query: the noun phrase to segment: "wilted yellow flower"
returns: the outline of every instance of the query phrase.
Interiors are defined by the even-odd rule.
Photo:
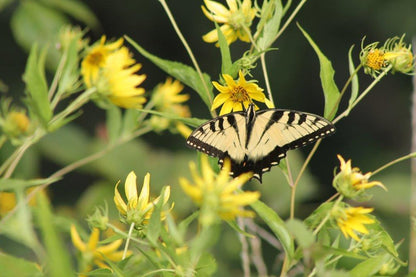
[[[146,76],[135,74],[141,68],[141,64],[136,64],[136,62],[127,48],[122,46],[123,40],[121,39],[109,44],[105,44],[105,37],[103,36],[99,45],[93,46],[86,56],[83,60],[81,66],[81,72],[84,78],[84,82],[88,88],[92,87],[96,87],[101,98],[110,100],[114,104],[124,108],[139,108],[146,100],[143,95],[145,90],[138,86],[145,80]]]
[[[401,38],[395,37],[387,40],[382,47],[378,47],[378,42],[371,43],[365,47],[363,46],[364,40],[362,42],[362,49],[360,53],[360,57],[361,63],[364,67],[364,71],[375,78],[381,71],[391,65],[392,72],[409,73],[413,72],[415,59],[412,53],[411,45],[407,45],[403,42],[404,34]]]
[[[220,28],[225,37],[228,44],[230,44],[238,39],[245,42],[250,42],[249,29],[256,14],[257,10],[252,5],[251,0],[245,0],[242,2],[234,0],[227,0],[228,9],[223,5],[215,1],[205,0],[206,9],[203,5],[202,9],[206,17],[212,21],[223,24]],[[209,43],[218,42],[218,34],[216,28],[202,37],[204,41]]]
[[[366,214],[373,212],[373,208],[355,207],[349,207],[342,210],[337,211],[335,214],[336,218],[335,218],[338,226],[345,237],[348,238],[350,237],[359,242],[359,239],[356,232],[363,234],[368,234],[368,229],[363,225],[367,224],[371,224],[375,222],[375,220],[370,218]]]
[[[160,84],[156,87],[152,96],[152,102],[154,103],[156,110],[174,115],[185,118],[191,117],[191,114],[188,106],[182,104],[185,102],[191,97],[187,94],[180,94],[184,87],[177,79],[173,81],[170,77],[166,79],[165,83]],[[187,132],[192,130],[190,129],[180,121],[156,115],[153,115],[150,121],[155,131],[162,131],[168,128],[174,132],[178,131],[182,134],[189,133]],[[174,130],[169,127],[173,127],[176,129]]]
[[[197,171],[195,163],[191,162],[190,167],[191,173],[194,179],[195,185],[191,184],[186,178],[180,178],[180,184],[185,193],[200,207],[201,211],[200,220],[203,225],[210,225],[216,221],[219,217],[225,220],[233,220],[236,216],[253,217],[255,212],[243,210],[243,207],[256,201],[260,196],[260,192],[244,192],[238,193],[237,190],[252,177],[252,172],[244,173],[237,177],[231,180],[229,175],[231,168],[231,163],[229,159],[225,160],[220,172],[217,177],[209,164],[207,156],[203,155],[201,158],[201,176]]]
[[[82,264],[81,269],[82,273],[86,273],[92,270],[94,264],[101,268],[106,268],[112,270],[105,262],[107,259],[111,261],[116,262],[122,260],[123,255],[123,251],[116,251],[121,245],[123,241],[121,238],[105,245],[99,244],[102,246],[98,246],[100,236],[100,232],[98,228],[93,229],[88,241],[86,243],[82,241],[75,226],[76,225],[71,225],[71,237],[73,245],[82,253]],[[133,253],[131,251],[127,251],[127,257]]]
[[[269,102],[265,96],[262,89],[256,84],[252,82],[247,82],[244,77],[243,73],[239,70],[239,79],[236,83],[231,76],[227,74],[222,75],[226,83],[226,86],[221,85],[217,82],[213,81],[212,83],[220,92],[214,99],[211,110],[213,110],[223,105],[221,109],[220,114],[221,115],[229,113],[233,111],[239,111],[243,110],[243,104],[245,109],[255,100],[261,102],[266,102],[267,106]],[[257,110],[259,108],[256,106]]]
[[[339,154],[337,156],[340,162],[340,171],[334,178],[333,182],[333,186],[344,196],[350,198],[354,198],[358,196],[362,196],[363,192],[367,189],[378,186],[386,190],[385,186],[381,182],[377,181],[373,181],[369,182],[369,178],[371,177],[371,171],[363,175],[358,167],[352,168],[351,164],[351,160],[346,161]]]
[[[150,174],[148,173],[145,175],[142,189],[138,196],[136,181],[136,176],[132,170],[128,175],[125,182],[125,193],[127,200],[127,204],[123,199],[120,194],[118,190],[119,181],[115,187],[115,192],[114,201],[118,210],[128,224],[135,223],[136,228],[140,229],[144,227],[148,222],[153,212],[155,206],[160,200],[160,196],[153,200],[154,201],[149,201],[150,195],[149,196],[150,180]],[[166,204],[170,196],[170,186],[168,185],[164,191],[163,200],[163,204]],[[161,212],[161,220],[164,220],[166,216],[166,212]]]

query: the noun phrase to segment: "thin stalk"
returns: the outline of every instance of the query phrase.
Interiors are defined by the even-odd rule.
[[[126,257],[130,241],[131,237],[132,237],[132,233],[134,229],[135,223],[133,223],[135,222],[131,223],[128,234],[126,241],[125,247],[123,253],[122,259],[123,261]]]
[[[249,250],[248,244],[245,236],[244,235],[239,233],[238,236],[242,246],[241,255],[242,265],[243,269],[244,277],[250,277],[250,261],[248,252]],[[240,229],[244,231],[245,227],[245,225],[243,219],[240,217],[238,217],[237,220],[238,225]]]
[[[203,77],[202,72],[194,55],[191,49],[183,35],[180,30],[165,0],[159,0],[159,1],[164,9],[174,29],[185,48],[200,78],[205,90],[211,104],[212,104],[212,99],[207,85]],[[214,111],[211,111],[213,117],[215,117]]]
[[[301,177],[306,169],[306,168],[310,161],[312,157],[315,153],[322,140],[323,139],[318,139],[320,140],[317,140],[313,148],[308,155],[308,156],[303,164],[301,169],[292,187],[291,194],[290,213],[290,218],[292,219],[294,218],[295,208],[295,201],[296,189]]]
[[[395,164],[408,159],[415,158],[416,158],[416,152],[414,152],[409,154],[398,158],[392,161],[391,161],[384,165],[373,171],[371,175],[373,175],[372,176],[389,167]]]
[[[274,41],[273,42],[277,40],[289,25],[295,17],[302,7],[306,2],[308,0],[302,0],[295,9],[286,21],[285,23],[279,31],[278,33],[272,41]],[[286,4],[284,12],[285,10],[286,12],[286,7],[288,7]]]
[[[391,70],[392,66],[393,65],[390,65],[381,72],[373,81],[357,98],[347,109],[331,122],[334,123],[334,124],[344,117],[348,115],[353,108],[364,98],[379,81]]]
[[[50,102],[56,90],[64,68],[67,58],[67,52],[65,52],[65,53],[61,58],[59,63],[55,74],[53,79],[48,93],[48,98]]]
[[[414,157],[411,161],[411,175],[410,202],[409,206],[410,226],[410,233],[409,256],[409,273],[413,272],[416,268],[416,160]],[[416,75],[413,75],[413,90],[412,97],[411,120],[411,135],[412,133],[411,142],[411,152],[416,153],[416,90]],[[413,38],[413,45],[416,45],[416,38]],[[414,47],[413,51],[415,56],[416,51]]]
[[[265,57],[265,52],[263,52],[260,56],[261,63],[262,67],[263,74],[265,82],[266,88],[268,95],[269,100],[272,102],[274,108],[275,106],[273,98],[270,84],[267,71]]]
[[[59,170],[52,174],[49,178],[59,178],[72,171],[102,157],[110,151],[116,147],[133,139],[134,138],[144,134],[152,130],[152,127],[147,126],[142,129],[138,130],[130,136],[125,137],[121,138],[113,144],[109,144],[101,150],[91,155],[77,161]],[[20,204],[26,204],[35,196],[37,192],[47,187],[50,184],[43,184],[35,188],[29,193],[24,201],[19,202],[19,204],[14,207],[11,211],[0,220],[0,226],[8,220],[18,209]]]

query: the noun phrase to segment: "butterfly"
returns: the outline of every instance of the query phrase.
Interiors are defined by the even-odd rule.
[[[255,111],[255,106],[251,103],[246,111],[229,113],[206,122],[193,131],[186,141],[188,146],[211,156],[220,158],[218,162],[222,167],[225,158],[229,158],[231,162],[231,170],[230,175],[237,176],[246,172],[253,172],[253,177],[261,182],[263,173],[269,171],[271,167],[279,164],[280,160],[284,158],[288,150],[298,148],[334,133],[336,129],[331,122],[321,116],[299,111],[280,109],[270,109]]]

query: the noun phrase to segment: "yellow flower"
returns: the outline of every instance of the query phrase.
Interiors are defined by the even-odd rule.
[[[243,73],[239,70],[239,79],[236,83],[231,76],[227,74],[222,75],[227,86],[223,86],[213,80],[213,84],[220,92],[214,99],[212,106],[212,110],[217,108],[222,105],[223,105],[221,109],[220,114],[221,115],[229,113],[233,111],[239,111],[243,110],[243,104],[246,110],[247,106],[255,100],[261,102],[270,102],[265,96],[262,89],[256,84],[252,82],[247,82],[244,77]],[[257,110],[259,108],[256,106]]]
[[[122,245],[122,238],[105,245],[98,246],[99,242],[100,232],[98,228],[94,228],[91,234],[87,243],[83,242],[80,237],[75,226],[76,225],[71,225],[71,230],[70,230],[72,242],[75,247],[82,253],[82,260],[83,264],[81,270],[84,274],[92,270],[94,264],[101,268],[106,268],[111,269],[105,262],[106,259],[116,262],[122,260],[123,251],[116,251]],[[127,251],[127,257],[133,253],[131,251]]]
[[[155,105],[158,109],[162,111],[168,109],[171,105],[176,104],[180,104],[187,101],[191,97],[187,94],[180,94],[184,87],[178,80],[173,80],[169,76],[164,83],[157,86],[153,94],[152,99]]]
[[[81,73],[83,76],[84,81],[87,87],[89,88],[93,86],[98,82],[100,70],[103,68],[109,55],[121,47],[123,43],[123,39],[121,38],[114,42],[105,44],[106,37],[102,36],[99,44],[92,47],[87,54],[83,60],[81,64]]]
[[[255,214],[251,211],[243,210],[243,206],[249,205],[257,200],[260,196],[260,192],[244,192],[238,193],[237,190],[252,177],[252,173],[244,173],[230,181],[230,176],[231,162],[226,158],[223,167],[217,177],[209,164],[207,156],[203,155],[201,158],[201,166],[202,176],[197,172],[196,165],[191,161],[190,168],[195,184],[191,184],[186,178],[180,178],[180,184],[185,193],[200,207],[201,211],[200,220],[202,225],[210,225],[216,221],[219,217],[224,220],[233,220],[236,216],[253,217]]]
[[[170,113],[170,114],[188,118],[191,114],[188,106],[182,104],[185,102],[191,97],[187,94],[180,94],[184,87],[177,79],[173,81],[170,77],[166,79],[166,82],[157,86],[152,96],[152,100],[157,110],[166,113]],[[188,134],[189,136],[191,130],[185,125],[181,122],[177,120],[173,120],[165,117],[165,118],[155,115],[153,115],[151,119],[151,123],[155,131],[162,131],[168,128],[173,127],[183,135]]]
[[[100,44],[93,47],[84,59],[81,65],[81,72],[84,78],[84,82],[88,88],[92,87],[96,87],[98,92],[102,98],[110,100],[115,105],[125,108],[138,108],[147,101],[143,96],[145,90],[139,86],[145,80],[146,76],[135,74],[141,68],[141,64],[137,64],[126,47],[122,47],[123,40],[121,39],[109,44],[105,44],[105,37],[102,37]]]
[[[360,57],[361,63],[364,67],[365,73],[375,77],[379,74],[381,70],[385,69],[389,66],[391,66],[392,72],[398,72],[406,74],[411,73],[414,69],[414,65],[415,59],[412,53],[411,45],[405,46],[407,45],[403,42],[404,34],[401,38],[395,37],[386,40],[383,46],[377,47],[379,43],[375,42],[363,47],[364,39],[362,42],[362,49],[360,53]]]
[[[351,160],[346,161],[339,154],[337,156],[340,162],[340,172],[335,176],[333,181],[333,185],[340,193],[346,197],[350,198],[354,198],[358,196],[362,196],[363,192],[367,189],[377,186],[387,190],[381,182],[377,181],[373,181],[369,182],[369,178],[372,176],[371,171],[363,175],[358,167],[352,168],[351,164]]]
[[[375,222],[375,220],[370,218],[366,214],[373,212],[373,208],[355,207],[348,207],[343,210],[338,212],[336,219],[337,224],[343,234],[346,238],[350,237],[359,242],[359,239],[356,232],[363,234],[367,234],[369,233],[367,229],[364,225],[367,224],[371,224]]]
[[[228,9],[223,5],[215,1],[205,0],[206,9],[203,5],[202,10],[206,17],[212,21],[223,24],[220,28],[225,37],[228,44],[230,44],[238,39],[245,42],[250,42],[249,29],[256,14],[257,10],[253,8],[251,0],[245,0],[242,2],[234,0],[227,0]],[[204,41],[209,43],[218,42],[218,34],[216,28],[203,36]]]
[[[144,227],[148,222],[153,212],[155,205],[160,201],[160,196],[153,200],[154,201],[149,201],[150,196],[149,193],[150,174],[148,173],[145,175],[142,189],[138,196],[136,181],[136,176],[132,170],[128,175],[125,182],[125,194],[127,198],[127,204],[123,199],[120,194],[118,190],[119,181],[115,187],[115,192],[114,201],[118,210],[128,224],[135,223],[136,228],[140,229]],[[164,191],[163,200],[163,204],[166,204],[170,196],[170,188],[168,185]],[[166,216],[166,212],[161,212],[161,220],[164,220]]]

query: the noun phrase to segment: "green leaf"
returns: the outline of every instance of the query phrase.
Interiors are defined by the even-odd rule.
[[[359,86],[358,75],[356,71],[355,65],[354,65],[352,57],[352,51],[354,47],[354,45],[352,45],[348,53],[349,68],[349,72],[352,79],[351,80],[351,95],[349,101],[349,106],[350,108],[353,102],[354,102],[358,95],[359,90]]]
[[[90,10],[88,6],[82,2],[77,0],[41,0],[41,2],[52,8],[60,10],[68,14],[74,18],[86,24],[89,28],[95,30],[99,30],[100,24],[97,18],[94,13]]]
[[[334,80],[334,76],[335,72],[330,61],[326,57],[312,39],[301,26],[297,24],[299,28],[302,32],[305,37],[313,48],[317,55],[319,59],[320,65],[320,78],[325,100],[324,117],[331,121],[334,118],[338,109],[339,103],[338,99],[340,95],[339,90]]]
[[[353,268],[350,272],[350,276],[353,277],[361,277],[372,276],[378,273],[379,271],[385,263],[389,261],[390,255],[388,254],[383,254],[385,255],[381,255],[369,258],[360,263]]]
[[[48,257],[48,264],[49,276],[73,276],[73,270],[71,266],[71,260],[68,252],[62,250],[66,248],[63,242],[59,236],[55,228],[54,224],[50,224],[53,222],[53,216],[50,204],[48,200],[44,194],[38,194],[37,197],[38,208],[36,215],[37,216],[44,243],[45,244]]]
[[[222,62],[221,66],[221,70],[222,74],[228,74],[234,77],[237,76],[238,70],[239,69],[237,63],[232,64],[232,61],[229,46],[223,33],[216,22],[214,22],[215,24],[216,29],[218,33],[218,41],[220,49]]]
[[[122,116],[120,108],[114,105],[110,105],[108,109],[106,111],[106,124],[108,132],[110,142],[113,142],[120,136],[122,124]]]
[[[55,182],[59,180],[61,178],[57,178],[37,179],[30,180],[2,178],[0,180],[0,191],[7,191],[11,190],[22,189],[30,187],[35,186],[46,184],[50,184]]]
[[[33,262],[30,262],[26,260],[2,253],[0,253],[0,264],[1,272],[2,276],[28,276],[37,277],[46,276],[41,271],[39,265]]]
[[[286,226],[288,230],[294,237],[298,243],[300,247],[305,248],[303,249],[310,247],[315,241],[315,237],[312,232],[313,231],[309,230],[303,222],[297,219],[291,219],[286,222]]]
[[[126,40],[138,51],[145,57],[152,61],[156,65],[167,73],[193,89],[198,93],[206,105],[210,108],[213,99],[212,86],[210,78],[207,74],[203,73],[202,76],[203,80],[201,80],[201,77],[195,69],[187,65],[178,62],[162,59],[148,52],[140,46],[130,38],[126,36]]]
[[[382,227],[380,222],[375,218],[373,218],[376,222],[372,224],[367,227],[376,237],[377,235],[377,240],[382,243],[383,248],[387,250],[392,256],[396,257],[400,256],[399,255],[394,244],[393,240],[387,231]]]
[[[58,41],[58,35],[62,27],[70,23],[66,17],[58,11],[45,6],[38,1],[19,1],[19,5],[13,14],[11,20],[11,28],[14,36],[19,45],[28,52],[36,42],[41,47],[49,47],[47,59],[47,67],[51,69],[55,69],[60,59],[61,55],[60,51],[55,46]]]
[[[46,52],[44,50],[38,58],[38,48],[36,44],[32,47],[27,63],[23,78],[25,82],[30,104],[32,105],[33,110],[40,120],[43,125],[46,126],[52,116],[52,112],[49,101],[48,96],[48,88],[45,76],[44,66],[45,64],[45,56]]]
[[[267,17],[268,21],[264,23],[264,28],[260,37],[257,44],[260,52],[268,49],[273,43],[275,38],[279,31],[280,25],[281,20],[283,15],[283,9],[282,4],[280,0],[273,0],[269,2],[264,2],[262,9],[262,14],[258,29],[263,24],[262,20],[266,19]],[[273,14],[269,13],[273,10]]]
[[[304,221],[307,226],[311,229],[313,229],[317,227],[321,222],[330,212],[334,204],[333,202],[328,202],[322,204],[309,216]]]
[[[231,221],[229,220],[225,222],[231,227],[238,233],[242,235],[250,238],[254,238],[255,236],[241,229],[236,222],[237,221]]]
[[[278,215],[278,214],[262,202],[258,200],[254,203],[250,205],[255,211],[265,222],[280,241],[282,245],[289,260],[293,258],[294,254],[294,243],[284,222]]]
[[[161,192],[159,201],[154,205],[154,209],[149,220],[146,236],[153,244],[156,244],[158,240],[161,230],[161,215],[164,204],[164,197],[167,187],[163,187]]]
[[[136,110],[152,114],[159,115],[159,116],[174,120],[177,120],[182,122],[188,125],[193,127],[197,127],[204,123],[208,121],[207,119],[191,118],[184,118],[179,116],[175,114],[170,113],[160,112],[152,110],[138,109],[136,109]]]

